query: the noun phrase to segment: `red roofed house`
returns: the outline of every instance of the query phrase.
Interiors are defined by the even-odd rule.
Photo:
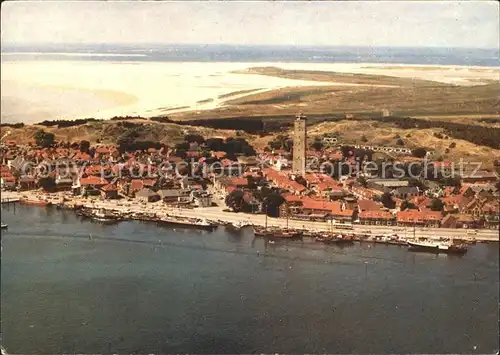
[[[116,185],[110,184],[108,184],[101,187],[101,194],[104,199],[114,199],[118,198],[118,189]]]
[[[10,175],[5,175],[0,178],[0,185],[2,189],[10,190],[14,190],[16,186],[16,179],[14,176]]]
[[[442,216],[441,212],[437,211],[427,211],[423,212],[410,209],[411,210],[399,211],[397,214],[397,224],[403,226],[416,226],[437,227],[441,224]]]
[[[372,200],[361,199],[357,201],[358,210],[359,212],[370,211],[379,211],[383,208],[383,204]]]
[[[478,223],[472,215],[466,214],[449,214],[443,218],[441,222],[441,227],[446,228],[473,228],[477,227]]]
[[[101,193],[99,189],[103,186],[109,184],[106,180],[100,177],[94,176],[87,177],[78,179],[77,184],[72,187],[74,195],[80,194],[85,195],[96,195]]]
[[[500,207],[498,203],[486,203],[482,208],[482,214],[484,218],[484,224],[485,228],[494,229],[499,229],[500,217]]]
[[[358,216],[360,224],[389,225],[396,225],[396,217],[391,213],[387,211],[379,210],[367,210],[359,212]]]

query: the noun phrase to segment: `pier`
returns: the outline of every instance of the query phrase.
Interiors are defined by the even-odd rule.
[[[19,198],[9,197],[7,198],[1,198],[0,202],[2,203],[0,204],[5,204],[19,202],[20,200]]]

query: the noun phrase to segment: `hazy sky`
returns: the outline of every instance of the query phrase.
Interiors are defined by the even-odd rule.
[[[70,2],[63,1],[45,2],[12,1],[2,3],[1,22],[2,43],[7,44],[74,43],[172,43],[328,45],[377,46],[427,46],[499,48],[499,6],[497,1],[395,2],[236,2],[124,2],[92,2],[88,1]]]

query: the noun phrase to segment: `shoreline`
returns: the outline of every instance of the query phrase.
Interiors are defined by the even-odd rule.
[[[161,201],[153,203],[140,203],[136,201],[90,199],[72,199],[64,202],[61,194],[43,194],[53,205],[62,204],[64,208],[74,210],[78,207],[97,209],[103,209],[123,214],[139,214],[146,215],[156,218],[165,219],[173,217],[187,219],[203,219],[220,225],[224,224],[243,223],[253,226],[264,227],[266,223],[266,217],[262,214],[251,214],[228,212],[224,212],[221,207],[212,207],[185,209],[166,205]],[[443,238],[455,238],[470,242],[476,241],[485,242],[500,242],[499,230],[493,229],[477,229],[470,233],[463,229],[435,228],[415,228],[415,236],[413,236],[413,228],[398,226],[385,226],[352,224],[353,229],[346,230],[347,234],[372,236],[397,234],[401,238],[409,239],[418,238],[436,239]],[[343,229],[335,229],[330,222],[314,222],[298,220],[268,217],[266,226],[283,229],[287,228],[315,232],[335,232],[342,233]],[[36,200],[42,193],[33,191],[13,192],[9,191],[2,191],[2,199],[21,199],[23,195]]]

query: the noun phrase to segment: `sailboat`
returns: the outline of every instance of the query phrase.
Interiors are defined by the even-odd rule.
[[[268,217],[266,212],[265,217],[265,228],[259,227],[254,227],[254,235],[259,237],[263,237],[273,239],[302,239],[302,233],[288,229],[288,214],[287,217],[287,225],[286,230],[274,229],[268,229],[268,221],[267,223]]]

